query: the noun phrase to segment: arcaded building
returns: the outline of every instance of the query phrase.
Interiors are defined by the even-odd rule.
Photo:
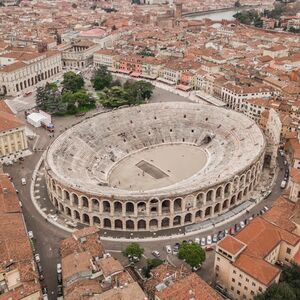
[[[76,125],[59,136],[48,148],[45,159],[45,171],[49,197],[58,210],[66,217],[84,224],[97,225],[102,228],[121,231],[154,231],[197,223],[225,212],[248,199],[260,178],[264,158],[265,144],[264,136],[254,121],[239,113],[207,105],[174,102],[149,104],[119,109],[106,113],[101,113]]]

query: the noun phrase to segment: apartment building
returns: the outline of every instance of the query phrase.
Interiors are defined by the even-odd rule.
[[[232,84],[232,83],[228,82],[222,87],[221,92],[221,98],[228,106],[230,108],[237,111],[242,111],[244,105],[246,100],[254,99],[256,98],[267,99],[271,97],[274,93],[272,88],[264,85],[256,86],[245,86],[245,87]]]
[[[29,90],[41,83],[53,80],[61,71],[62,64],[61,61],[61,54],[57,51],[48,51],[40,53],[36,52],[15,51],[11,51],[0,55],[0,93],[4,95],[15,96]]]
[[[290,200],[296,203],[299,202],[300,204],[300,165],[299,163],[299,168],[291,168],[290,175],[290,179],[288,185],[288,186],[290,189],[289,196]]]
[[[27,139],[25,133],[25,124],[15,116],[12,113],[2,100],[0,103],[0,164],[9,161],[14,160],[20,157],[24,156],[24,152],[28,149]]]
[[[297,221],[290,218],[295,209],[295,205],[284,199],[280,198],[274,206],[264,217],[257,217],[253,220],[241,231],[235,236],[228,236],[217,244],[216,249],[216,253],[214,266],[215,280],[233,299],[246,299],[251,300],[256,295],[265,291],[270,285],[279,281],[281,271],[280,267],[275,264],[279,261],[288,264],[299,256],[300,247],[299,224],[294,225]]]
[[[94,53],[93,58],[93,64],[96,68],[102,65],[106,66],[111,69],[115,68],[114,67],[114,63],[118,55],[114,50],[106,49],[102,49]]]

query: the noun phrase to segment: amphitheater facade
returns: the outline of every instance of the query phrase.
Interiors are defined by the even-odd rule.
[[[236,112],[212,106],[180,102],[166,102],[118,109],[107,113],[102,113],[83,121],[61,134],[47,149],[45,160],[45,170],[48,193],[53,204],[65,217],[78,222],[118,231],[153,231],[172,228],[200,222],[225,212],[249,198],[251,193],[259,181],[262,170],[266,140],[257,125],[245,116]]]

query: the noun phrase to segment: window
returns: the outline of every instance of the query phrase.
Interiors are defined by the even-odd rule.
[[[231,285],[231,290],[234,291],[234,287],[232,286]]]
[[[252,286],[256,286],[255,282],[252,282]]]
[[[238,275],[240,276],[238,277],[243,278],[243,275],[241,274]]]
[[[246,290],[247,292],[248,289],[246,285],[244,288],[244,290]]]
[[[250,293],[252,295],[254,295],[254,291],[252,289]]]
[[[216,271],[220,270],[219,269],[219,265],[216,265]]]
[[[241,282],[238,282],[238,286],[241,286]]]
[[[220,257],[217,257],[217,261],[220,261]]]
[[[233,273],[236,274],[236,270],[233,270]]]
[[[286,252],[287,254],[291,254],[291,249],[289,248],[287,248]]]
[[[262,292],[262,287],[259,287],[259,291]]]
[[[238,290],[237,289],[237,294],[240,295],[240,291]]]
[[[250,279],[246,278],[246,282],[249,282],[249,280]]]
[[[232,282],[235,282],[235,280],[236,279],[232,278]]]

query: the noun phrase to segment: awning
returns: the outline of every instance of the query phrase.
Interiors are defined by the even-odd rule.
[[[193,87],[186,85],[180,84],[175,87],[178,89],[183,91],[187,91],[186,92],[191,90],[192,88]]]
[[[139,77],[141,74],[142,73],[136,72],[132,72],[131,75],[133,77]]]
[[[165,83],[171,85],[175,85],[176,83],[172,81],[168,80],[164,78],[159,77],[158,79],[157,77],[157,80]]]
[[[129,74],[132,72],[129,70],[118,69],[117,72],[124,74]]]

